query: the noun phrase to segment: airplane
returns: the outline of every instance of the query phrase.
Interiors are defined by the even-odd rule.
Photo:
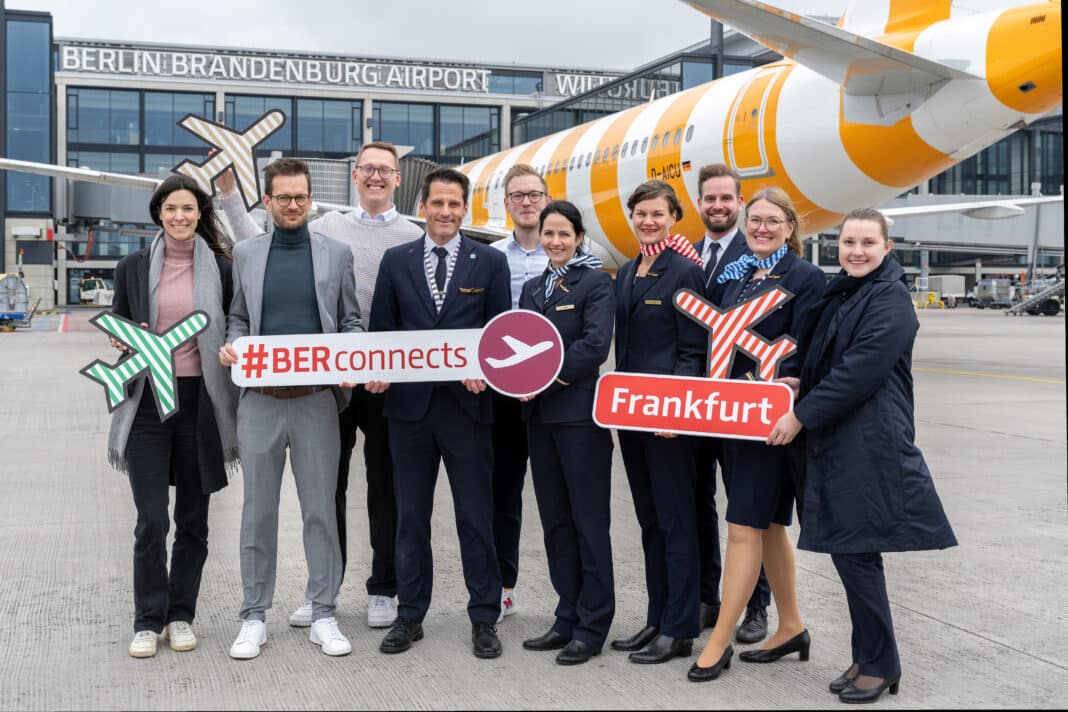
[[[572,200],[582,211],[591,250],[611,270],[637,254],[638,249],[624,203],[638,183],[657,177],[672,185],[688,210],[673,230],[696,240],[705,232],[697,211],[699,166],[722,161],[741,173],[743,196],[774,184],[790,193],[802,219],[802,233],[814,234],[834,226],[851,208],[881,205],[1060,107],[1062,100],[1061,2],[1052,0],[852,0],[836,27],[753,0],[682,0],[694,8],[749,35],[784,56],[782,60],[706,83],[479,159],[458,168],[473,182],[464,232],[486,242],[507,237],[512,227],[504,205],[503,175],[516,163],[531,163],[543,175],[553,198]],[[979,218],[1011,217],[1022,212],[1020,205],[1063,201],[1063,195],[883,209],[887,218],[957,211]],[[159,180],[0,158],[0,168],[98,182],[153,188]],[[316,201],[315,211],[352,211],[353,207]]]
[[[551,340],[542,341],[535,344],[529,345],[510,335],[505,335],[501,337],[511,349],[514,355],[502,359],[487,357],[485,362],[493,368],[500,369],[523,363],[552,348],[553,344]]]

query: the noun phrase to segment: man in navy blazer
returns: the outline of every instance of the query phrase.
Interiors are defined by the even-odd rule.
[[[704,296],[714,304],[723,308],[723,294],[728,283],[717,284],[717,279],[727,265],[749,252],[744,232],[737,227],[739,213],[744,209],[740,173],[724,164],[708,164],[700,169],[698,178],[700,216],[706,227],[705,236],[695,245],[704,265]],[[697,459],[697,514],[701,570],[701,627],[713,627],[717,619],[720,599],[719,590],[722,568],[716,500],[716,477],[717,461],[722,463],[720,440],[715,438],[700,438]],[[750,643],[762,640],[767,634],[766,609],[770,602],[770,589],[762,567],[755,591],[748,604],[745,618],[736,636],[739,642]]]
[[[494,546],[492,486],[492,401],[484,380],[470,379],[459,382],[368,383],[369,392],[386,392],[384,414],[388,420],[394,472],[398,521],[395,565],[398,579],[399,615],[379,647],[383,653],[402,653],[423,636],[422,623],[430,604],[433,574],[430,540],[434,490],[440,461],[444,461],[452,492],[465,581],[469,592],[468,613],[473,625],[473,650],[476,657],[497,658],[502,651],[494,626],[499,616],[502,582]],[[461,172],[445,168],[427,173],[422,186],[420,207],[426,216],[426,233],[419,239],[387,250],[381,261],[373,298],[369,326],[371,331],[396,331],[482,328],[494,316],[511,308],[508,264],[504,254],[461,235],[460,227],[468,208],[469,180]]]

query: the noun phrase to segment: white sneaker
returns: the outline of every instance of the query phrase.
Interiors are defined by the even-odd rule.
[[[397,617],[397,603],[394,598],[381,595],[369,595],[368,599],[367,614],[367,623],[370,628],[384,628],[389,627],[393,624]]]
[[[267,643],[267,634],[265,622],[256,620],[245,620],[239,633],[230,650],[230,657],[237,659],[251,659],[259,656],[261,647]]]
[[[312,625],[313,619],[313,605],[311,601],[306,600],[301,606],[294,610],[289,619],[289,624],[294,627],[308,627]]]
[[[190,651],[196,648],[198,642],[189,622],[182,621],[173,621],[167,625],[159,636],[161,640],[170,638],[170,647],[173,651],[180,652]]]
[[[128,649],[129,655],[136,658],[144,658],[156,656],[158,643],[158,635],[152,631],[137,631]]]
[[[310,638],[311,642],[321,646],[323,653],[330,656],[342,656],[351,653],[352,647],[349,641],[339,630],[335,617],[317,619],[311,624]]]
[[[511,615],[516,612],[517,608],[516,590],[514,588],[510,589],[502,589],[500,612],[497,622],[501,622],[507,616]]]

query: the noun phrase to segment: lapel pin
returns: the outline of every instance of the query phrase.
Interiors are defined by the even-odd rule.
[[[473,252],[469,254],[469,259],[473,260],[476,259],[477,259],[477,255]]]

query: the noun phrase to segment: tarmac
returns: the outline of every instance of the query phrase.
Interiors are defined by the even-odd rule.
[[[498,626],[505,653],[493,661],[472,657],[464,588],[447,479],[439,477],[434,515],[435,591],[423,639],[405,654],[386,656],[376,650],[384,632],[366,627],[364,577],[370,572],[362,459],[357,449],[349,489],[349,564],[339,601],[338,623],[354,644],[351,656],[330,659],[307,640],[307,630],[288,627],[286,616],[302,599],[305,577],[298,505],[290,477],[283,488],[276,606],[268,613],[269,643],[255,661],[230,659],[241,595],[237,552],[242,483],[237,480],[212,498],[210,550],[195,623],[199,648],[176,654],[163,643],[155,659],[132,659],[125,653],[132,634],[132,537],[135,515],[128,482],[106,464],[105,445],[109,421],[101,388],[77,373],[94,358],[114,359],[105,337],[86,323],[91,311],[76,310],[54,329],[0,334],[0,649],[0,709],[247,709],[808,708],[841,707],[826,685],[850,663],[850,628],[844,593],[828,556],[797,552],[799,600],[813,642],[810,662],[791,657],[770,665],[735,664],[716,682],[693,685],[684,676],[708,634],[698,639],[693,657],[642,667],[609,649],[582,667],[557,667],[551,654],[524,651],[520,642],[549,629],[554,607],[533,488],[526,479],[517,612]],[[900,694],[881,698],[882,708],[1050,708],[1068,705],[1068,488],[1066,484],[1065,322],[1062,316],[1008,317],[995,312],[963,309],[919,312],[922,325],[914,357],[917,437],[961,546],[946,551],[886,555],[887,578],[903,668]],[[630,634],[644,624],[645,599],[640,534],[617,448],[613,484],[613,537],[617,610],[610,637]]]

